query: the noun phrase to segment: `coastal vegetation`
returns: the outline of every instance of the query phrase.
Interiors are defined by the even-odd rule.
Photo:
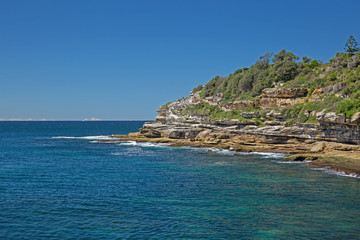
[[[264,108],[256,105],[256,104],[249,109],[243,108],[240,110],[234,108],[227,110],[223,108],[237,101],[250,100],[255,102],[261,98],[262,91],[267,88],[302,88],[307,89],[306,95],[301,97],[306,97],[309,99],[304,102],[274,107],[271,109],[275,109],[286,115],[289,122],[295,122],[313,123],[317,122],[314,116],[309,116],[308,113],[313,111],[334,112],[338,114],[344,114],[348,119],[360,110],[360,53],[356,39],[351,35],[345,45],[346,53],[337,53],[336,56],[325,63],[321,60],[309,58],[305,56],[301,58],[293,53],[284,49],[275,54],[271,53],[267,53],[259,58],[250,68],[243,67],[225,77],[221,76],[216,76],[203,86],[200,85],[193,89],[192,93],[197,94],[205,101],[184,110],[184,113],[190,114],[205,114],[212,118],[223,118],[245,120],[240,114],[245,111],[263,112]],[[215,105],[206,104],[206,100],[218,97],[219,95],[222,99]],[[257,121],[261,122],[261,118],[256,118]]]

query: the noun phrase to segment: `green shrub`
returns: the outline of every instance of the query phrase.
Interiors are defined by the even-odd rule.
[[[320,65],[318,61],[314,59],[314,60],[311,61],[309,65],[309,67],[313,69],[319,66]]]
[[[346,99],[342,101],[338,104],[337,110],[338,109],[337,113],[343,113],[345,114],[347,118],[351,117],[353,114],[360,111],[360,99]]]
[[[192,92],[193,93],[195,93],[201,90],[202,90],[203,86],[201,85],[199,85],[193,89]]]

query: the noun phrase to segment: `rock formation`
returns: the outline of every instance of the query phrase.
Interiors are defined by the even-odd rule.
[[[144,136],[150,138],[191,139],[202,140],[208,143],[216,143],[220,140],[238,137],[251,138],[255,141],[267,143],[285,143],[291,140],[295,140],[299,142],[312,141],[328,141],[342,143],[360,144],[360,113],[357,113],[347,122],[344,114],[337,114],[334,112],[306,112],[307,116],[315,116],[319,123],[314,124],[296,123],[290,124],[286,122],[286,116],[279,112],[273,109],[266,114],[262,114],[258,112],[242,112],[241,116],[250,121],[241,121],[237,119],[211,119],[207,114],[190,114],[186,113],[186,109],[197,104],[202,101],[197,94],[192,94],[188,97],[177,100],[159,108],[158,112],[159,114],[154,122],[146,122],[139,132]],[[283,99],[292,99],[292,102],[311,101],[311,99],[303,96],[309,91],[306,89],[296,88],[294,89],[264,89],[260,99],[253,101],[238,101],[228,105],[228,108],[243,109],[250,105],[261,108],[265,108],[271,106],[283,106]],[[262,125],[250,119],[263,119]],[[219,95],[216,101],[212,99],[213,102],[221,102],[221,95]]]

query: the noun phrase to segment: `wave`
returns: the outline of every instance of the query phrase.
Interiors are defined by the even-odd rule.
[[[128,141],[125,141],[118,143],[118,145],[123,146],[131,146],[148,147],[167,147],[171,144],[165,143],[156,143],[144,142]]]
[[[232,150],[215,148],[216,147],[210,148],[195,147],[187,146],[179,146],[181,147],[176,147],[177,149],[192,150],[192,151],[205,152],[224,155],[231,155],[229,156],[238,155],[259,155],[264,158],[283,158],[287,155],[286,154],[278,153],[256,152],[237,152]],[[118,143],[118,145],[123,146],[129,146],[150,147],[160,147],[162,148],[167,147],[171,147],[171,143],[157,143],[143,142],[129,141],[126,141]]]
[[[94,140],[118,140],[119,138],[112,137],[110,136],[100,135],[98,136],[82,136],[78,137],[72,136],[57,136],[51,138],[53,139],[77,139]]]
[[[360,175],[355,173],[346,173],[343,171],[339,171],[327,168],[328,167],[323,167],[325,168],[311,168],[311,170],[323,171],[330,174],[334,174],[339,176],[346,177],[359,178],[360,180]]]
[[[307,162],[302,161],[271,161],[273,162],[281,164],[303,164]]]
[[[264,157],[262,158],[283,158],[287,156],[286,154],[281,153],[277,153],[261,152],[252,152],[252,154],[261,155]]]

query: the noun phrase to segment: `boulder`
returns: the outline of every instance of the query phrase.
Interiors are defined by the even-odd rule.
[[[322,116],[318,118],[317,119],[317,120],[322,121],[337,123],[345,123],[345,120],[346,118],[344,114],[337,114],[334,112],[329,112],[327,113]]]
[[[198,140],[202,140],[209,136],[209,135],[212,131],[211,129],[207,129],[207,130],[202,131],[199,133],[198,134],[195,139]]]
[[[325,148],[326,146],[324,142],[320,142],[318,143],[317,143],[312,147],[310,151],[313,152],[322,152]]]
[[[350,122],[354,124],[360,124],[360,112],[355,113],[352,117],[351,116]]]
[[[324,110],[320,112],[316,112],[316,116],[315,114],[317,120],[318,120],[322,119],[325,115],[325,111]]]

